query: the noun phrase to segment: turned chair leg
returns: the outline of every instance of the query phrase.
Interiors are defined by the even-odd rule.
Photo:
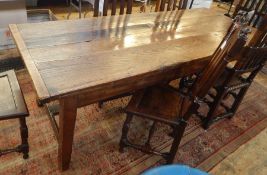
[[[119,151],[122,152],[124,151],[124,146],[125,148],[127,141],[128,143],[128,138],[127,138],[130,125],[130,123],[133,117],[132,114],[127,114],[126,119],[123,126],[122,130],[122,134],[120,142],[120,146]]]
[[[28,136],[28,129],[26,123],[25,117],[23,117],[19,119],[20,121],[20,125],[21,141],[21,145],[19,146],[20,150],[20,152],[24,153],[23,154],[23,158],[26,159],[30,156],[28,155],[29,151]]]
[[[237,97],[236,96],[230,110],[233,114],[233,115],[232,115],[228,118],[232,118],[233,117],[241,103],[248,89],[248,87],[244,88],[242,88],[238,94]]]
[[[39,99],[36,99],[36,104],[37,102],[38,107],[43,107],[45,105],[42,103],[41,102]]]
[[[214,100],[211,105],[209,111],[207,115],[204,119],[203,126],[204,129],[207,130],[211,124],[212,123],[212,119],[217,108],[221,101],[224,96],[225,92],[224,94],[224,90],[218,90],[218,91],[215,98],[214,99]]]
[[[147,141],[145,144],[146,147],[151,148],[150,143],[150,141],[154,133],[155,129],[156,122],[154,120],[153,123],[149,131],[149,133]]]
[[[171,131],[168,135],[173,138],[174,138],[175,134],[175,132],[176,126],[174,125],[170,125],[171,129]]]
[[[101,108],[103,107],[104,101],[100,101],[99,103],[98,101],[98,107]]]
[[[181,123],[180,126],[176,126],[173,133],[174,134],[174,138],[169,154],[168,152],[168,156],[166,158],[166,164],[172,164],[176,155],[180,143],[185,129],[187,124],[185,123]]]

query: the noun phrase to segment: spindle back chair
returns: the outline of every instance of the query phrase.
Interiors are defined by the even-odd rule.
[[[169,11],[174,10],[178,8],[179,9],[186,9],[188,6],[189,5],[189,10],[192,7],[194,0],[191,1],[190,5],[187,3],[189,3],[189,0],[178,0],[180,1],[174,0],[157,0],[155,9],[156,13],[158,11],[165,11],[165,10]],[[178,5],[177,3],[178,1]],[[166,7],[167,5],[167,9]]]
[[[265,0],[240,0],[240,1],[237,5],[235,10],[233,14],[233,17],[235,17],[238,13],[240,10],[248,12],[253,12],[253,13],[249,21],[249,24],[254,27],[255,27],[260,23],[261,19],[265,14],[266,16],[267,10],[267,1]]]
[[[132,12],[133,0],[104,0],[103,9],[102,15],[105,16],[109,15],[108,14],[108,10],[110,7],[111,11],[111,16],[116,15],[117,11],[117,6],[119,6],[119,15],[121,15],[125,14],[125,7],[126,9],[126,14],[131,14]],[[100,0],[95,0],[94,7],[94,17],[96,17],[100,15],[99,6]]]
[[[216,95],[208,95],[212,98],[212,102],[207,100],[207,104],[209,105],[209,111],[206,117],[203,118],[204,124],[204,128],[207,129],[213,123],[221,119],[226,118],[230,118],[234,116],[246,93],[257,74],[264,66],[266,61],[267,55],[267,15],[265,15],[262,22],[253,37],[249,44],[237,57],[237,61],[233,67],[227,67],[224,73],[218,80],[215,87]],[[230,95],[233,97],[233,101],[230,106],[225,104],[226,101],[223,100]],[[224,111],[218,114],[218,107],[221,105],[224,109]]]

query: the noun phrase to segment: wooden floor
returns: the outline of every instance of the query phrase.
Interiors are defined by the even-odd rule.
[[[63,4],[62,5],[52,6],[44,6],[40,8],[46,8],[49,9],[54,13],[59,20],[63,20],[67,19],[68,14],[70,9],[67,5]],[[86,13],[85,18],[88,18],[93,17],[93,9],[91,4],[84,2],[82,5],[82,18],[84,18],[84,14]],[[222,13],[226,13],[228,9],[228,6],[223,4],[218,5],[218,3],[213,3],[212,6],[212,8],[217,8],[218,11],[219,9]],[[147,6],[146,7],[146,12],[154,12],[155,10],[155,4],[156,0],[152,0],[150,4]],[[74,8],[71,8],[71,14],[69,17],[69,19],[77,19],[79,18],[79,14],[78,13]],[[140,13],[140,8],[141,4],[139,3],[134,2],[133,7],[133,13]],[[32,9],[30,6],[28,9]],[[41,7],[37,7],[39,8]]]
[[[266,129],[262,131],[262,132],[247,143],[243,145],[239,148],[233,153],[216,166],[210,171],[210,174],[217,175],[266,175],[267,173],[267,144],[266,140],[267,136],[267,129]]]

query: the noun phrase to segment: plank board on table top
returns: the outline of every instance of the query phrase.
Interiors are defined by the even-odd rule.
[[[90,87],[98,84],[102,84],[141,74],[144,74],[150,71],[167,68],[168,67],[189,62],[195,59],[206,58],[212,54],[224,35],[203,35],[194,37],[186,38],[176,41],[172,40],[167,42],[158,43],[114,51],[107,51],[99,53],[93,53],[83,56],[61,60],[48,61],[44,62],[35,62],[37,68],[41,74],[52,96],[74,90],[73,84],[75,84],[75,89],[81,89],[87,86]],[[70,79],[72,83],[65,83],[69,81]],[[202,43],[208,43],[208,46]],[[58,76],[63,75],[65,76]]]
[[[44,36],[30,39],[24,37],[24,41],[29,49],[42,47],[63,45],[75,43],[83,43],[96,44],[94,45],[99,46],[98,42],[102,43],[103,41],[106,44],[123,47],[124,45],[127,47],[133,47],[137,44],[149,44],[153,42],[159,42],[165,40],[170,40],[177,39],[181,37],[186,37],[194,35],[198,35],[206,33],[218,31],[224,31],[225,29],[220,26],[230,23],[228,21],[224,21],[225,17],[223,16],[217,16],[215,17],[211,17],[203,18],[198,20],[194,19],[189,19],[183,20],[175,25],[175,21],[169,21],[169,23],[159,22],[159,26],[156,26],[151,20],[146,24],[142,24],[136,23],[126,27],[109,28],[107,29],[93,30],[87,29],[90,31],[79,31],[71,33],[60,34],[47,37]]]
[[[230,19],[212,10],[202,9],[189,10],[176,12],[168,12],[145,14],[137,14],[131,15],[89,19],[52,22],[33,24],[32,25],[24,24],[17,25],[20,34],[24,42],[31,60],[30,67],[35,65],[34,72],[38,72],[51,97],[116,81],[151,72],[157,70],[188,63],[194,60],[209,57],[214,52],[227,30],[231,23]]]
[[[216,10],[198,9],[191,9],[193,10],[177,11],[170,12],[150,13],[144,13],[128,15],[124,15],[110,16],[98,18],[89,18],[77,20],[68,20],[52,21],[40,23],[28,24],[19,24],[18,27],[24,39],[39,37],[46,37],[68,33],[87,31],[99,29],[99,28],[104,29],[113,28],[118,26],[117,20],[122,24],[127,22],[127,26],[135,25],[135,23],[144,24],[158,22],[164,20],[168,20],[168,18],[173,18],[174,15],[181,20],[188,18],[198,20],[204,17],[213,16],[222,16],[222,14]],[[181,15],[182,13],[182,17],[178,17]],[[34,33],[31,32],[34,30]]]
[[[115,50],[149,44],[156,42],[161,42],[165,40],[172,40],[181,38],[185,37],[201,35],[206,34],[213,32],[223,32],[227,29],[221,27],[220,25],[225,25],[229,24],[229,20],[225,20],[224,21],[225,17],[219,16],[220,20],[214,20],[210,22],[210,19],[206,20],[206,19],[199,20],[200,24],[196,21],[190,23],[192,24],[184,24],[189,22],[187,21],[182,21],[178,24],[178,28],[167,29],[163,29],[160,27],[148,26],[140,25],[136,24],[134,28],[131,26],[124,30],[120,28],[117,30],[103,30],[101,35],[92,35],[92,32],[86,33],[82,33],[78,32],[74,33],[70,36],[66,36],[60,41],[58,36],[49,39],[45,38],[39,38],[39,42],[28,45],[29,50],[34,60],[45,59],[52,55],[56,57],[60,57],[59,53],[63,51],[77,56],[85,54],[89,51],[91,52],[95,52],[107,50]],[[66,49],[69,48],[76,47],[80,48],[77,54],[77,49]],[[35,48],[31,48],[34,44]],[[53,47],[50,46],[54,43]],[[62,42],[64,44],[62,47]]]
[[[184,35],[190,36],[196,34],[196,30],[200,34],[204,33],[209,33],[209,31],[219,31],[223,30],[220,25],[224,25],[225,23],[229,23],[229,21],[225,21],[225,16],[215,14],[213,16],[205,11],[197,9],[198,12],[204,13],[205,18],[201,17],[195,18],[191,18],[187,20],[181,20],[189,18],[186,10],[180,20],[175,13],[160,13],[159,19],[155,22],[155,18],[156,13],[141,15],[140,14],[130,15],[128,22],[123,21],[117,22],[117,18],[127,18],[127,16],[117,16],[109,18],[107,17],[101,20],[101,25],[91,22],[94,21],[100,21],[95,18],[90,20],[60,21],[53,23],[24,24],[18,25],[19,31],[28,49],[35,48],[51,46],[85,42],[91,43],[93,40],[93,43],[97,42],[103,39],[107,42],[118,44],[113,41],[123,42],[127,41],[127,37],[134,35],[136,40],[131,42],[134,47],[136,42],[143,43],[142,40],[146,40],[150,42],[154,39],[160,41],[169,36],[170,39],[175,39]],[[146,19],[146,16],[150,16],[151,17]],[[177,24],[178,29],[174,28]],[[194,10],[191,14],[195,14]],[[109,25],[105,25],[105,23],[109,23]],[[172,29],[166,29],[170,27]]]

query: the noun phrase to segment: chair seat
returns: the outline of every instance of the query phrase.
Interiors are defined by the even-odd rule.
[[[132,98],[126,108],[126,112],[134,114],[155,120],[160,121],[167,123],[177,123],[177,119],[179,112],[180,107],[182,100],[177,90],[169,86],[165,85],[161,86],[156,86],[148,88],[144,90],[137,91],[132,97]]]
[[[12,70],[0,73],[0,120],[10,119],[15,118],[24,117],[29,115],[28,110],[25,103],[19,84],[14,71]]]

